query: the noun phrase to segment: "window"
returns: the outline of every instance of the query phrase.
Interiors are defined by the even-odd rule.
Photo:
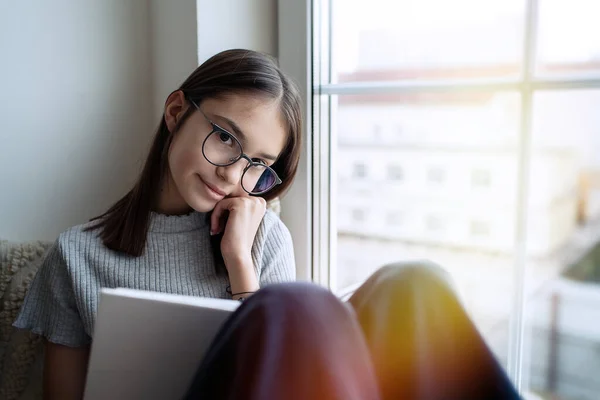
[[[404,178],[404,172],[402,167],[398,165],[389,165],[387,171],[387,175],[389,180],[394,181],[402,181]]]
[[[387,224],[392,227],[398,227],[403,225],[404,219],[402,212],[398,211],[387,212]]]
[[[443,230],[444,224],[443,226],[443,221],[440,217],[433,215],[428,215],[426,219],[426,229],[430,232],[438,232],[442,230]]]
[[[373,126],[373,134],[374,138],[380,138],[382,133],[381,125],[377,124]]]
[[[363,209],[356,209],[352,210],[352,219],[356,222],[363,222],[365,218],[365,213]]]
[[[404,129],[402,125],[398,124],[396,127],[396,134],[397,138],[402,138],[404,135]]]
[[[471,180],[472,187],[477,188],[489,187],[491,183],[491,179],[490,172],[487,170],[477,169],[472,171]]]
[[[513,0],[490,2],[475,0],[372,0],[313,0],[306,26],[314,29],[300,37],[314,37],[310,65],[301,72],[312,71],[313,158],[311,175],[301,182],[314,180],[313,277],[337,291],[358,283],[383,264],[410,258],[429,258],[444,266],[466,290],[461,295],[472,318],[522,393],[535,394],[541,398],[596,399],[600,388],[595,372],[600,369],[600,320],[593,311],[600,308],[600,203],[600,50],[596,17],[600,12],[600,3],[594,0]],[[404,187],[400,197],[397,186],[378,182],[364,170],[356,175],[382,200],[394,198],[394,208],[425,223],[409,238],[339,234],[336,209],[355,198],[337,194],[351,189],[333,178],[341,154],[360,164],[366,152],[369,159],[390,167],[399,159],[426,180]],[[370,133],[381,120],[392,128],[391,143],[383,143]],[[360,135],[366,139],[357,152],[344,138]],[[404,176],[388,167],[387,178]],[[572,190],[581,181],[588,182],[584,190]],[[281,2],[285,9],[301,2]],[[362,215],[364,225],[377,223]],[[293,41],[281,41],[280,52]],[[483,191],[470,191],[471,186],[491,189]],[[402,124],[401,137],[393,128]],[[578,226],[577,216],[586,216]],[[379,207],[368,203],[366,209]]]
[[[365,164],[361,163],[357,163],[353,165],[353,177],[356,178],[365,178],[367,174],[367,168]]]
[[[470,225],[470,233],[472,237],[476,238],[480,238],[489,236],[490,232],[490,228],[489,223],[483,221],[479,221],[475,220],[477,221],[472,221]]]
[[[443,183],[445,179],[445,171],[438,167],[434,167],[427,170],[427,178],[428,182],[433,183]]]

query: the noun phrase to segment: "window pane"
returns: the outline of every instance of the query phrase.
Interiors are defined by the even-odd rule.
[[[600,391],[600,279],[600,112],[600,90],[537,93],[534,98],[534,161],[538,168],[532,168],[531,180],[535,187],[530,200],[530,235],[527,242],[529,250],[527,293],[528,305],[526,354],[530,354],[527,369],[531,391],[563,400],[580,399],[596,400]]]
[[[502,361],[506,361],[508,326],[512,293],[517,187],[517,134],[519,123],[519,96],[513,93],[439,94],[426,93],[421,96],[332,96],[333,110],[336,165],[331,166],[337,174],[335,200],[337,243],[336,264],[331,266],[337,291],[358,283],[380,266],[392,262],[420,259],[429,259],[441,265],[451,273],[472,316]],[[358,179],[355,175],[355,165],[363,165],[369,173]],[[380,135],[373,135],[374,126],[380,126]]]
[[[544,75],[553,74],[600,73],[600,25],[597,20],[600,13],[600,2],[596,0],[548,0],[539,2],[539,35],[537,72]]]
[[[332,0],[331,22],[332,82],[422,79],[457,79],[513,76],[518,75],[523,46],[524,0],[483,1],[479,0],[369,0]]]

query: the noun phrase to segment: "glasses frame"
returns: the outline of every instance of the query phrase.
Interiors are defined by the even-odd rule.
[[[242,144],[234,135],[211,120],[200,108],[194,101],[188,98],[190,102],[204,117],[210,124],[212,128],[211,132],[207,136],[204,140],[202,146],[202,153],[205,159],[211,164],[215,166],[222,167],[233,165],[243,158],[249,163],[244,169],[240,179],[240,184],[244,190],[250,195],[255,196],[261,195],[268,192],[278,185],[282,183],[282,181],[274,170],[270,167],[262,163],[254,162],[248,155],[244,153]],[[208,158],[205,152],[205,146],[209,138],[216,133],[224,133],[233,139],[237,144],[240,150],[240,154],[238,157],[230,159],[230,161],[226,163],[215,163]],[[251,192],[245,188],[243,182],[246,173],[252,166],[257,166],[268,169],[275,176],[275,182],[269,189],[259,192]]]

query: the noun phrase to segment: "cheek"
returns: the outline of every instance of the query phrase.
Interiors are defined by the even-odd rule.
[[[237,185],[235,189],[228,197],[250,197],[250,195],[241,187],[241,183]]]
[[[197,148],[194,146],[187,145],[183,141],[179,141],[174,143],[169,155],[169,165],[173,174],[182,179],[189,175],[206,170],[208,164],[203,157],[201,148]]]

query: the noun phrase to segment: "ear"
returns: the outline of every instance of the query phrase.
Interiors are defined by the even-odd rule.
[[[167,127],[171,133],[174,133],[182,117],[186,111],[189,105],[188,104],[184,94],[182,90],[178,90],[171,93],[168,97],[165,103],[164,116]]]

